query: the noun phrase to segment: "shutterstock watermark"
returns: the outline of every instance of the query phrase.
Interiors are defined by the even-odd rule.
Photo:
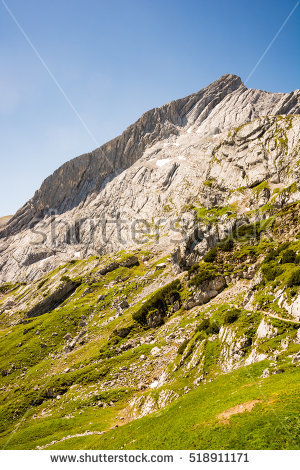
[[[161,243],[162,239],[167,239],[169,244],[188,243],[190,248],[205,239],[213,245],[215,240],[244,239],[257,240],[260,236],[261,232],[267,228],[268,220],[263,220],[253,223],[243,219],[235,219],[229,218],[221,223],[211,221],[205,217],[200,218],[191,212],[182,214],[182,216],[173,218],[156,218],[151,220],[143,218],[126,219],[118,214],[114,217],[110,216],[98,217],[91,217],[85,216],[71,221],[52,210],[38,218],[33,219],[28,227],[34,238],[30,244],[35,245],[51,244],[52,246],[69,245],[103,246],[113,242],[124,246],[130,244],[143,245],[150,242],[156,244]]]

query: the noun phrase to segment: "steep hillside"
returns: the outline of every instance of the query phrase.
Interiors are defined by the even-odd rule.
[[[9,221],[0,234],[0,443],[5,449],[167,449],[174,448],[294,449],[299,447],[300,275],[300,222],[299,92],[272,94],[258,90],[248,90],[237,76],[226,75],[200,92],[147,113],[121,136],[92,153],[70,161],[46,180],[34,197]],[[104,151],[110,155],[113,171],[101,155]]]
[[[1,285],[1,386],[2,404],[0,409],[1,443],[8,448],[37,448],[64,439],[60,445],[66,448],[100,448],[124,446],[135,447],[135,426],[118,431],[116,441],[109,441],[115,432],[110,429],[155,412],[155,417],[149,422],[143,418],[146,436],[137,440],[136,448],[150,446],[151,436],[146,429],[157,422],[161,433],[156,436],[156,447],[197,447],[194,435],[204,447],[243,448],[256,446],[248,439],[238,440],[240,429],[255,428],[258,444],[267,448],[294,448],[297,444],[294,426],[299,406],[295,387],[299,369],[300,281],[299,204],[294,203],[257,224],[241,225],[240,230],[211,249],[200,263],[178,275],[174,274],[170,257],[140,249],[129,253],[122,252],[109,256],[70,261],[37,281]],[[161,427],[160,415],[167,406],[167,419],[180,427],[183,417],[198,395],[200,402],[186,422],[191,432],[183,443],[175,431],[167,438]],[[274,441],[270,442],[270,428],[275,423]],[[282,419],[288,430],[281,429]],[[242,418],[234,416],[244,410]]]

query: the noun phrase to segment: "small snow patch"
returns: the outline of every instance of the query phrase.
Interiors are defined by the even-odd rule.
[[[171,158],[167,158],[165,159],[161,159],[156,161],[156,165],[159,167],[161,167],[169,163],[172,159]]]
[[[150,384],[150,388],[152,388],[152,389],[157,387],[158,385],[158,381],[157,380],[155,381]]]

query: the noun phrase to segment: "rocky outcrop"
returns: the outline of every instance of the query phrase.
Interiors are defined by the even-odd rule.
[[[188,298],[184,306],[184,308],[188,310],[196,306],[204,304],[208,302],[213,298],[217,296],[226,286],[226,281],[224,276],[219,276],[214,279],[210,281],[206,281],[201,284],[198,289],[194,292],[192,296]]]
[[[73,280],[68,280],[55,290],[54,292],[38,303],[27,312],[26,317],[29,318],[36,317],[44,314],[53,310],[63,303],[76,289],[79,286],[80,282],[72,281]]]

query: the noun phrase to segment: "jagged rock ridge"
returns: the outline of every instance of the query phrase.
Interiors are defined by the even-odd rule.
[[[153,224],[153,219],[163,217],[167,222],[164,234],[168,233],[171,219],[184,213],[188,205],[206,206],[237,204],[231,192],[242,186],[250,188],[267,179],[281,190],[299,179],[295,156],[298,150],[299,120],[299,91],[286,94],[247,89],[236,75],[225,75],[218,80],[199,92],[147,112],[121,135],[93,152],[76,158],[66,163],[47,178],[31,200],[12,217],[1,233],[1,280],[8,280],[23,277],[32,279],[70,258],[87,256],[91,254],[108,252],[135,243],[131,235],[132,223],[138,218]],[[118,225],[123,219],[127,225],[120,236]],[[54,222],[56,226],[54,238],[51,227]],[[204,185],[208,181],[214,182],[211,186]],[[268,202],[265,195],[263,202]]]

